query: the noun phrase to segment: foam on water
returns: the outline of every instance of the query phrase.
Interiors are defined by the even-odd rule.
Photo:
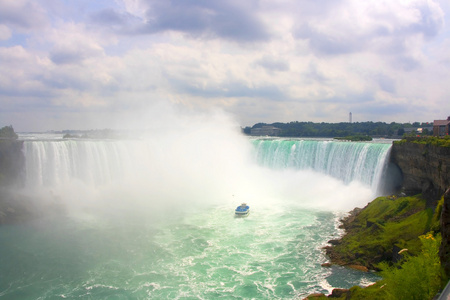
[[[173,299],[190,298],[208,299],[220,297],[249,299],[253,298],[280,299],[292,298],[313,292],[330,292],[332,287],[348,287],[361,282],[361,278],[368,282],[374,281],[374,276],[343,269],[338,277],[332,275],[334,270],[320,267],[326,259],[321,248],[326,240],[335,238],[335,215],[330,212],[315,211],[293,206],[286,206],[276,209],[254,207],[249,218],[233,218],[233,208],[221,206],[193,214],[178,217],[155,224],[152,220],[126,218],[117,221],[104,219],[93,223],[85,219],[53,220],[19,228],[8,239],[8,246],[2,250],[1,267],[6,270],[13,268],[4,257],[12,258],[17,263],[22,260],[9,275],[8,287],[3,277],[0,286],[3,295],[20,299],[24,295],[45,299],[58,296],[70,299],[80,297],[105,298],[109,296],[129,298]],[[5,241],[8,229],[0,228],[0,240]],[[350,278],[343,282],[337,282],[340,276]]]
[[[58,216],[42,214],[42,218],[26,224],[0,227],[0,296],[17,299],[92,298],[182,299],[187,298],[289,299],[315,292],[330,292],[332,287],[344,288],[374,280],[373,275],[341,268],[322,268],[320,264],[326,261],[322,248],[328,240],[336,238],[340,233],[336,226],[337,218],[356,206],[363,206],[376,195],[375,183],[389,147],[354,143],[343,144],[327,141],[306,142],[297,140],[254,141],[236,133],[235,126],[214,126],[201,120],[189,122],[172,130],[155,131],[139,139],[127,140],[71,140],[28,135],[24,143],[24,154],[26,158],[24,193],[38,204],[42,201],[56,203],[65,209]],[[248,202],[251,212],[247,218],[234,218],[234,208],[242,202]]]

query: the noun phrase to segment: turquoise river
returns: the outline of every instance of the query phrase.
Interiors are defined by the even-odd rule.
[[[348,288],[355,285],[365,286],[377,280],[376,275],[335,266],[327,268],[321,266],[327,259],[322,248],[341,234],[338,220],[356,206],[362,207],[381,193],[382,183],[391,144],[384,141],[365,143],[341,142],[322,139],[250,139],[246,137],[232,137],[231,141],[195,134],[177,139],[156,138],[120,140],[103,140],[63,139],[58,135],[22,134],[25,161],[22,194],[32,200],[40,216],[28,222],[0,227],[0,299],[301,299],[308,294],[317,292],[330,293],[333,288]],[[251,212],[247,218],[234,218],[234,208],[242,202],[248,202]]]

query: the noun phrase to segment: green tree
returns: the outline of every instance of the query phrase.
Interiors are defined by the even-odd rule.
[[[11,124],[10,126],[6,126],[0,129],[0,138],[7,139],[17,139],[18,137],[19,136],[15,133],[13,128]]]

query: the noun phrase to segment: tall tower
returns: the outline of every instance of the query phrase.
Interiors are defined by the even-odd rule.
[[[349,123],[352,123],[352,114],[350,111],[349,116]]]

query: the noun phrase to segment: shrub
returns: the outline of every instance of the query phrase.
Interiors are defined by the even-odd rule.
[[[395,144],[414,143],[420,144],[431,145],[438,147],[450,147],[450,136],[446,136],[442,137],[404,137],[402,140],[398,141],[394,141]]]
[[[13,127],[10,125],[11,126],[6,126],[0,129],[0,138],[13,139],[17,139],[18,137],[18,136],[14,131]]]
[[[388,299],[432,299],[442,287],[444,277],[440,263],[438,252],[441,238],[435,237],[430,233],[419,237],[422,244],[422,250],[420,254],[416,256],[411,256],[406,254],[403,262],[399,267],[393,266],[389,266],[385,263],[381,264],[382,269],[381,276],[383,277],[384,287]]]
[[[372,137],[364,135],[355,135],[351,136],[339,137],[334,137],[334,139],[341,140],[358,141],[371,141],[373,140]]]

